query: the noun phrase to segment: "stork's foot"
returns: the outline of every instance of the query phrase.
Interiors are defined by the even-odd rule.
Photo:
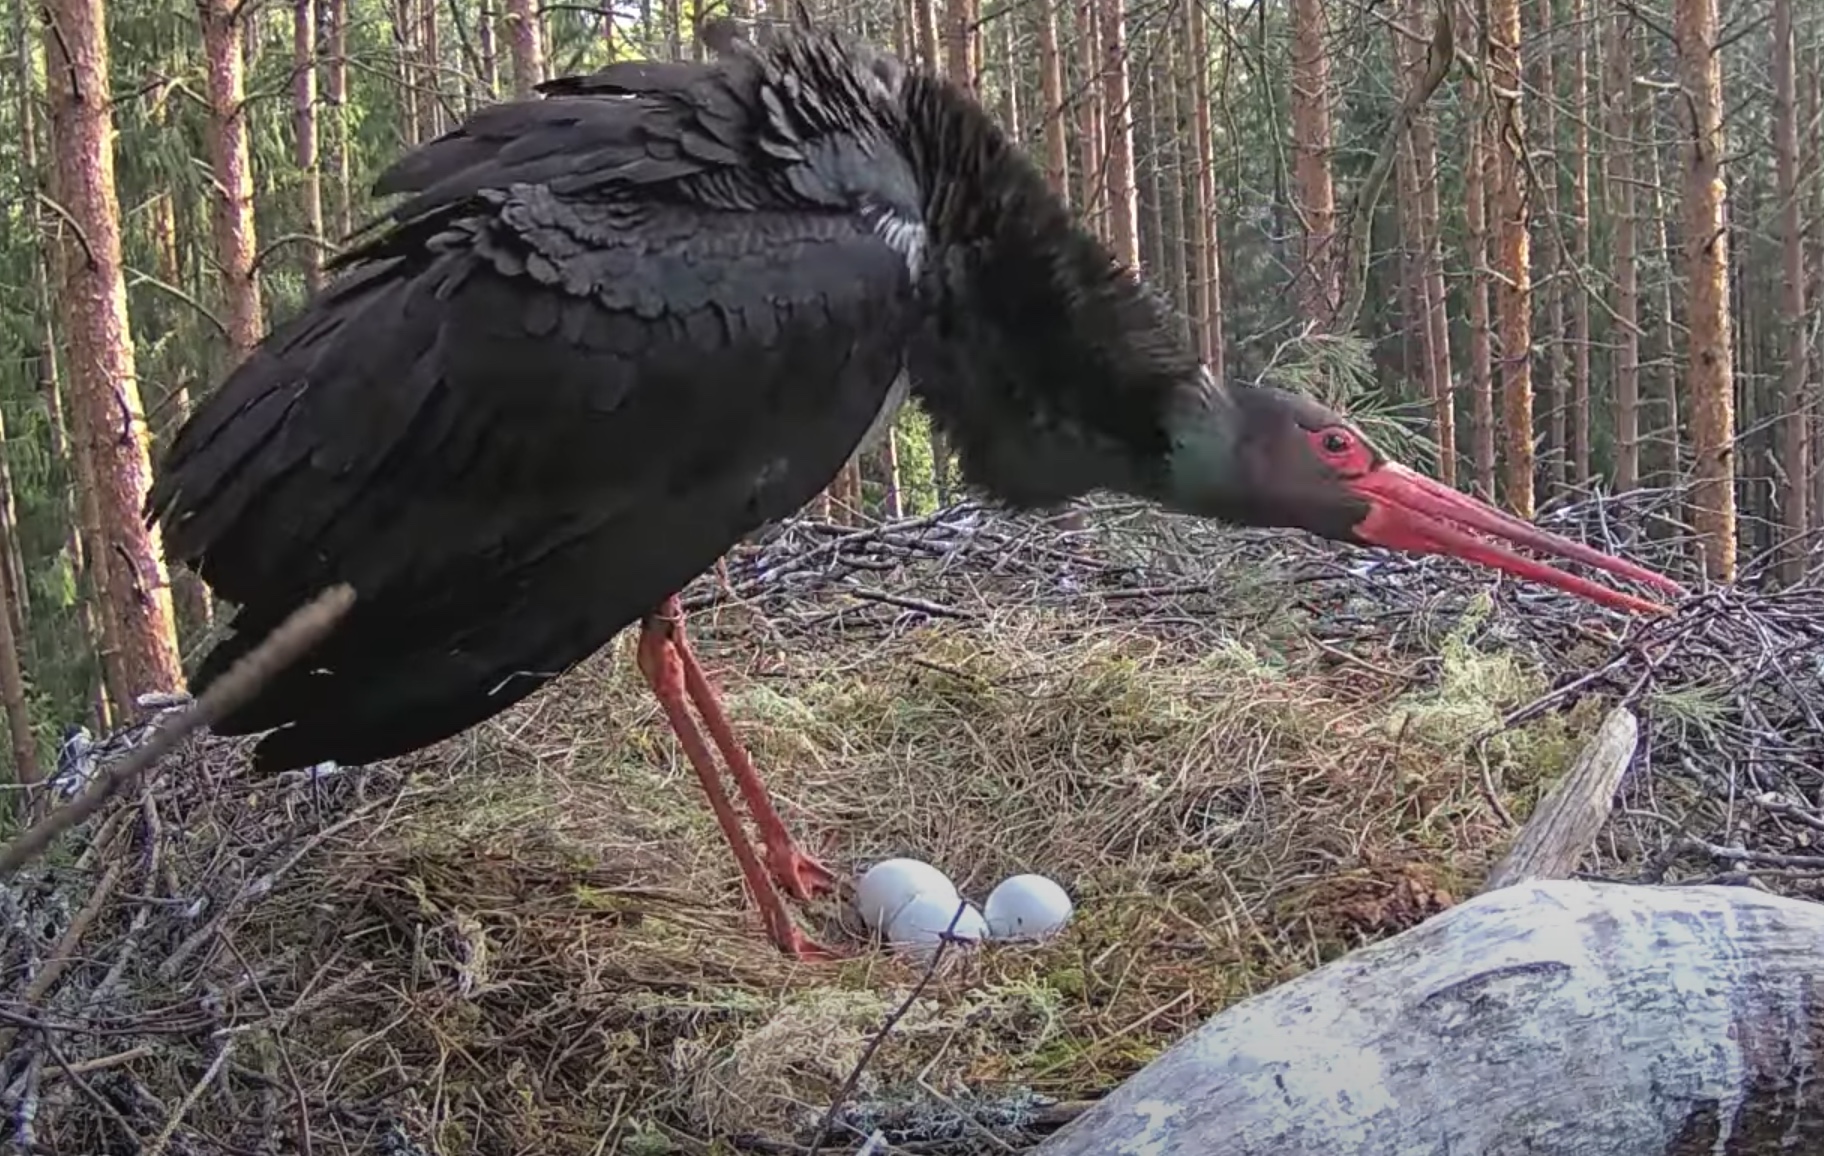
[[[746,752],[736,740],[713,691],[684,638],[680,621],[681,615],[675,597],[643,623],[638,647],[639,665],[654,690],[696,774],[735,857],[771,940],[787,955],[802,961],[832,961],[841,955],[808,938],[795,924],[780,892],[781,887],[800,900],[833,890],[835,881],[831,872],[796,845],[774,810]],[[689,706],[693,702],[702,714],[761,830],[765,861],[754,850],[722,784],[710,746],[690,715]]]
[[[769,837],[765,843],[764,857],[771,876],[787,893],[802,901],[831,893],[835,888],[836,878],[821,862],[807,854],[786,834],[782,839]]]

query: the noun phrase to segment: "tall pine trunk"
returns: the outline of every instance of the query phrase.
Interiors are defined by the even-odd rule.
[[[209,140],[214,179],[213,197],[216,255],[221,274],[227,329],[235,363],[257,345],[263,333],[261,297],[255,263],[257,248],[244,92],[242,23],[243,10],[236,0],[199,0],[198,9],[203,31],[210,123]]]
[[[1496,281],[1495,299],[1501,350],[1501,433],[1503,500],[1519,517],[1531,519],[1535,510],[1534,479],[1533,398],[1531,371],[1531,267],[1528,187],[1521,154],[1526,137],[1520,58],[1521,30],[1519,0],[1489,0],[1491,57],[1488,81],[1493,99]]]
[[[1186,40],[1191,78],[1194,181],[1194,209],[1191,232],[1195,263],[1192,278],[1193,316],[1196,320],[1201,354],[1217,381],[1225,378],[1225,347],[1222,317],[1221,256],[1216,220],[1215,169],[1213,151],[1213,109],[1207,24],[1202,2],[1186,3]]]
[[[1608,211],[1613,223],[1614,317],[1612,329],[1614,390],[1615,489],[1624,492],[1638,487],[1640,479],[1640,319],[1638,276],[1637,196],[1633,146],[1635,90],[1633,79],[1633,20],[1621,0],[1611,0],[1610,37],[1605,64],[1608,147],[1605,152]]]
[[[1591,242],[1592,232],[1590,180],[1590,122],[1595,113],[1590,101],[1589,30],[1586,26],[1586,0],[1570,0],[1570,24],[1574,34],[1570,99],[1574,129],[1573,153],[1571,157],[1572,207],[1569,225],[1573,232],[1572,251],[1579,273],[1578,284],[1574,287],[1569,327],[1572,357],[1569,430],[1571,479],[1578,484],[1586,483],[1591,477],[1590,375],[1591,371],[1591,302],[1583,281],[1591,276]]]
[[[1706,573],[1717,582],[1733,581],[1736,564],[1736,542],[1733,439],[1734,417],[1733,345],[1728,290],[1728,239],[1724,224],[1722,89],[1716,0],[1675,0],[1673,19],[1680,90],[1680,116],[1687,134],[1684,144],[1685,182],[1680,238],[1686,282],[1689,346],[1686,376],[1695,467],[1691,499],[1693,523],[1699,534]]]
[[[1335,193],[1330,164],[1333,140],[1325,14],[1321,0],[1291,0],[1292,35],[1291,90],[1295,208],[1303,241],[1299,299],[1303,316],[1316,332],[1329,332],[1341,307],[1342,282],[1340,256],[1337,250]]]
[[[539,6],[532,0],[506,0],[506,18],[509,29],[510,48],[513,67],[513,91],[515,98],[526,99],[533,96],[537,85],[543,81],[545,64],[542,28],[539,17]]]
[[[301,205],[307,239],[304,243],[302,261],[307,287],[314,291],[322,285],[322,252],[320,245],[324,229],[317,117],[317,41],[316,0],[294,0],[294,48],[293,81],[295,155],[299,171]]]
[[[1116,257],[1136,269],[1140,263],[1133,113],[1126,32],[1125,0],[1095,0],[1102,60],[1102,85],[1107,145],[1109,226],[1108,236]]]
[[[178,690],[183,685],[167,574],[157,530],[146,526],[141,516],[151,474],[145,422],[128,323],[112,145],[111,100],[104,16],[99,0],[46,0],[44,34],[57,197],[70,216],[62,253],[63,290],[58,299],[67,340],[76,455],[86,458],[102,549],[92,559],[105,575],[106,598],[99,612],[114,628],[104,632],[111,646],[105,659],[112,695],[125,710],[141,693]]]
[[[1805,540],[1810,528],[1809,490],[1811,452],[1806,401],[1809,359],[1804,230],[1799,173],[1796,48],[1792,0],[1773,0],[1774,137],[1782,256],[1780,319],[1786,342],[1780,402],[1780,468],[1786,484],[1781,488],[1781,522],[1786,541],[1781,553],[1780,577],[1787,584],[1799,582],[1805,570]]]
[[[1474,72],[1465,79],[1465,103],[1470,121],[1469,160],[1465,167],[1464,191],[1466,232],[1469,238],[1469,322],[1472,407],[1472,457],[1475,492],[1486,501],[1494,501],[1496,464],[1491,342],[1489,233],[1487,217],[1488,195],[1486,180],[1491,158],[1489,100]],[[1474,21],[1463,20],[1465,38],[1473,37]],[[1486,65],[1485,53],[1479,63]]]

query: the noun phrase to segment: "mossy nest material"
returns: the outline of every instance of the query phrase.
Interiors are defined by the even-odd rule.
[[[1316,643],[1285,624],[1271,580],[1238,572],[1233,586],[1270,602],[1242,608],[1218,586],[1180,597],[1084,596],[1069,606],[1026,598],[915,560],[892,583],[936,608],[920,614],[836,587],[796,597],[790,621],[740,603],[695,615],[690,628],[790,825],[840,873],[897,853],[935,861],[977,902],[1007,873],[1038,870],[1074,894],[1079,916],[1055,942],[951,956],[867,1066],[836,1140],[875,1126],[979,1151],[984,1127],[1015,1145],[1036,1104],[1099,1095],[1228,1003],[1426,917],[1471,890],[1509,838],[1492,800],[1519,812],[1567,766],[1598,705],[1546,716],[1478,748],[1469,741],[1547,686],[1521,657],[1480,647],[1477,617],[1421,644]],[[761,935],[721,836],[623,641],[518,709],[434,750],[378,768],[260,782],[244,778],[241,743],[202,738],[160,780],[157,870],[117,891],[89,934],[88,992],[122,959],[110,990],[52,1003],[51,1013],[113,1026],[60,1044],[82,1082],[47,1073],[38,1131],[57,1151],[115,1151],[121,1128],[190,1138],[193,1151],[296,1150],[301,1119],[322,1151],[509,1153],[700,1152],[807,1140],[885,1016],[922,977],[913,962],[867,949],[840,901],[814,903],[802,914],[814,935],[860,951],[835,966],[794,966]]]

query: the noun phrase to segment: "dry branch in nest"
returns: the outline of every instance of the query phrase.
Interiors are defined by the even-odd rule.
[[[855,1061],[921,978],[907,960],[868,951],[837,903],[807,907],[808,931],[859,953],[833,969],[794,966],[760,936],[720,839],[644,685],[616,647],[490,724],[405,760],[250,779],[243,742],[191,735],[155,782],[111,804],[11,882],[0,968],[0,1116],[56,1151],[545,1152],[802,1151],[837,1099],[827,1152],[852,1151],[877,1130],[892,1150],[955,1154],[1031,1146],[1082,1100],[1102,1094],[1225,1007],[1433,916],[1473,890],[1515,837],[1501,810],[1525,817],[1610,708],[1625,706],[1640,719],[1639,751],[1599,844],[1598,873],[1627,878],[1721,876],[1804,893],[1810,867],[1771,868],[1822,835],[1824,591],[1705,593],[1669,622],[1631,623],[1558,594],[1439,560],[1335,550],[1300,538],[1224,531],[1136,507],[1105,506],[1083,532],[967,505],[862,529],[796,519],[759,536],[686,592],[693,634],[789,820],[834,865],[911,853],[941,864],[976,899],[1007,873],[1037,869],[1067,883],[1079,918],[1056,942],[947,958],[844,1094]],[[1634,496],[1559,510],[1554,524],[1665,569],[1677,535],[1646,536],[1664,517]]]

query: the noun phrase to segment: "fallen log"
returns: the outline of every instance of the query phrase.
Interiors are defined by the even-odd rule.
[[[1667,1156],[1750,1156],[1824,1151],[1824,1088],[1817,1084],[1824,1041],[1824,906],[1725,885],[1683,888],[1527,880],[1483,893],[1425,923],[1226,1009],[1036,1149],[1040,1156]]]

